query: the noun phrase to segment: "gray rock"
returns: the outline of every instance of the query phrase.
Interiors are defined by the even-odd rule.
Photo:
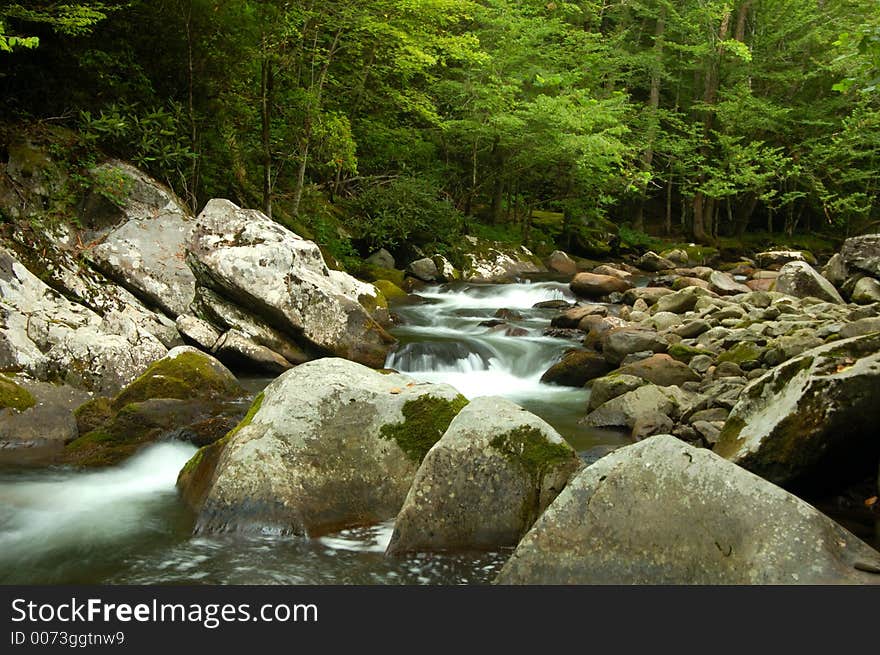
[[[634,328],[622,327],[610,329],[601,336],[602,352],[606,359],[612,364],[619,365],[627,355],[643,351],[660,352],[665,352],[669,345],[659,337],[655,331]]]
[[[591,412],[608,401],[649,383],[642,378],[630,375],[616,373],[615,375],[598,378],[591,381],[589,385],[590,391],[590,395],[588,405],[588,411]]]
[[[821,272],[824,277],[836,287],[842,287],[848,276],[846,264],[840,254],[837,253],[833,255],[822,269]]]
[[[373,319],[361,303],[375,305],[378,294],[375,287],[358,281],[343,272],[329,270],[317,245],[301,238],[254,210],[244,210],[225,200],[211,200],[198,218],[190,245],[188,262],[201,286],[209,288],[294,338],[306,349],[316,349],[376,367],[383,367],[386,355],[394,340]]]
[[[661,435],[615,451],[578,473],[522,540],[497,577],[497,584],[820,584],[839,583],[872,584],[880,582],[880,576],[866,571],[880,569],[880,554],[798,498],[704,449],[694,448],[669,435]]]
[[[669,261],[670,261],[679,266],[686,266],[689,262],[689,255],[684,249],[669,249],[660,253],[660,257]]]
[[[682,318],[674,313],[666,311],[658,311],[644,322],[645,326],[660,331],[664,331],[682,324]]]
[[[379,250],[373,253],[365,260],[367,263],[380,268],[387,269],[396,269],[396,263],[394,257],[385,248],[380,248]]]
[[[712,423],[720,421],[721,422],[725,422],[730,412],[724,408],[715,408],[701,410],[694,413],[690,418],[691,422],[704,421]]]
[[[215,343],[211,351],[219,360],[234,368],[277,375],[291,368],[293,364],[276,352],[255,342],[247,335],[237,330],[228,330]]]
[[[832,284],[805,262],[794,261],[786,264],[780,269],[780,273],[775,282],[775,291],[799,298],[812,297],[831,302],[843,304],[845,302]]]
[[[860,304],[868,304],[880,302],[880,281],[867,276],[860,278],[855,284],[851,296],[852,302]]]
[[[183,314],[176,319],[176,327],[180,333],[188,343],[206,351],[211,351],[214,346],[222,334],[212,325],[206,321],[191,315]]]
[[[501,283],[513,281],[525,273],[546,272],[545,268],[539,261],[535,255],[524,246],[514,248],[497,243],[481,241],[475,237],[467,235],[463,239],[474,248],[475,252],[463,255],[465,261],[462,272],[462,276],[465,281],[474,282]]]
[[[670,416],[674,414],[678,406],[678,397],[669,388],[648,384],[618,396],[604,403],[581,419],[579,423],[592,427],[628,427],[631,431],[638,421],[647,419],[655,414]]]
[[[640,269],[651,272],[657,272],[663,270],[675,269],[675,263],[662,257],[653,251],[648,251],[637,260],[635,264]]]
[[[638,417],[633,426],[631,432],[631,438],[636,441],[640,441],[654,435],[667,434],[673,429],[674,425],[673,421],[669,417],[661,413],[657,412]]]
[[[412,262],[406,267],[406,272],[416,278],[425,282],[433,282],[437,280],[438,276],[438,270],[436,265],[432,259],[426,257]]]
[[[178,482],[186,502],[198,512],[198,531],[260,531],[267,529],[312,536],[349,526],[385,521],[397,515],[412,484],[418,465],[467,401],[450,386],[420,383],[398,373],[381,374],[349,360],[326,358],[303,364],[277,377],[255,401],[247,417],[229,438],[201,450],[184,470]]]
[[[686,364],[676,360],[666,354],[651,354],[646,358],[634,363],[627,363],[619,369],[620,373],[641,378],[653,384],[660,386],[680,386],[689,381],[697,381],[701,378]]]
[[[607,305],[590,304],[588,305],[581,305],[570,308],[565,311],[551,320],[551,327],[570,328],[577,328],[584,317],[589,316],[603,316],[607,315]]]
[[[193,222],[172,194],[134,168],[124,164],[118,163],[110,165],[113,171],[130,180],[140,180],[140,191],[134,191],[125,208],[125,222],[103,236],[100,242],[88,249],[86,255],[94,265],[110,278],[116,281],[149,305],[159,307],[173,318],[186,312],[193,298],[195,290],[195,278],[185,262],[185,251],[191,237]]]
[[[677,314],[682,314],[694,309],[699,298],[713,295],[713,293],[700,287],[694,286],[690,286],[659,298],[655,306],[657,312],[671,312]]]
[[[721,361],[716,367],[714,374],[714,378],[733,377],[740,377],[744,375],[743,371],[738,364],[732,361]]]
[[[474,400],[455,417],[442,437],[428,452],[418,471],[397,519],[387,553],[394,554],[420,551],[483,550],[516,545],[537,518],[556,497],[581,464],[575,452],[552,427],[541,419],[505,399],[494,397],[482,397]]]
[[[674,330],[674,333],[686,339],[697,337],[711,328],[710,324],[705,319],[689,319],[682,325]]]
[[[865,335],[875,332],[880,332],[880,317],[866,317],[854,321],[843,326],[839,331],[841,338],[847,339],[853,337]]]
[[[880,234],[871,234],[849,238],[845,241],[839,253],[848,272],[859,271],[863,272],[874,277],[880,277]]]
[[[703,354],[693,356],[688,364],[691,369],[700,374],[704,374],[708,371],[709,367],[713,365],[715,360],[712,356]]]
[[[851,469],[849,475],[857,475],[866,457],[876,457],[876,426],[880,420],[880,334],[874,333],[820,346],[782,364],[748,385],[728,418],[715,452],[777,484],[809,481],[810,477],[827,477],[845,475],[847,466]]]
[[[623,279],[628,280],[632,278],[632,272],[604,264],[599,266],[598,266],[592,270],[593,273],[599,275],[609,275]]]
[[[704,443],[711,447],[718,441],[721,430],[723,426],[723,422],[710,422],[702,420],[696,420],[691,423],[692,426],[701,437]]]
[[[146,369],[149,364],[163,356],[168,350],[154,336],[120,314],[103,318],[87,308],[69,301],[48,287],[5,250],[0,249],[0,297],[4,298],[0,310],[0,364],[4,369],[23,370],[39,380],[59,379],[73,386],[101,392],[115,392]]]
[[[732,295],[744,293],[750,293],[751,289],[745,285],[737,282],[729,274],[719,271],[713,271],[709,278],[711,290],[720,295]]]

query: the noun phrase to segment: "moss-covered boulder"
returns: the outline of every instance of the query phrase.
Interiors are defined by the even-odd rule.
[[[515,545],[532,524],[564,487],[568,479],[579,467],[579,460],[575,452],[552,427],[536,416],[507,400],[495,397],[476,398],[455,417],[443,436],[429,451],[419,469],[396,521],[388,552],[392,554],[421,551],[485,550]]]
[[[387,300],[392,302],[397,299],[405,298],[408,294],[395,283],[386,279],[380,279],[373,282],[373,284],[376,288]]]
[[[530,530],[496,578],[498,584],[880,584],[880,554],[802,500],[705,449],[691,447],[671,435],[659,435],[611,453],[578,473]]]
[[[18,412],[23,411],[35,405],[36,400],[32,394],[26,389],[7,377],[0,375],[0,410],[8,408]]]
[[[268,528],[287,533],[316,535],[353,525],[361,525],[393,518],[401,507],[421,461],[467,401],[450,386],[420,383],[397,373],[382,374],[349,360],[326,358],[301,365],[281,375],[265,389],[259,405],[233,433],[216,444],[198,452],[179,482],[184,497],[198,513],[198,531],[258,531]]]
[[[880,441],[877,437],[877,426],[880,421],[880,332],[821,345],[791,359],[755,380],[746,387],[730,414],[714,450],[726,458],[777,484],[799,486],[825,486],[836,480],[857,480],[871,472],[880,456]]]
[[[151,365],[146,372],[122,390],[113,400],[113,407],[117,410],[131,403],[157,398],[189,400],[196,399],[205,400],[229,398],[243,395],[243,390],[233,374],[216,359],[192,347],[182,346],[169,351],[168,355]]]
[[[127,458],[143,446],[162,438],[184,439],[199,444],[218,438],[237,422],[243,410],[238,399],[247,394],[233,375],[216,359],[191,347],[181,346],[171,351],[113,398],[96,397],[77,408],[74,413],[79,436],[66,446],[63,459],[67,463],[83,466],[108,466]]]

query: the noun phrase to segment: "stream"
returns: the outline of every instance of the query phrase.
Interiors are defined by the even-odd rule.
[[[342,532],[315,540],[281,536],[192,535],[193,517],[178,498],[174,485],[178,472],[196,450],[187,444],[168,442],[149,446],[121,465],[105,470],[83,472],[63,469],[0,469],[0,584],[45,584],[80,583],[157,584],[176,583],[241,584],[477,584],[490,582],[510,552],[446,555],[420,555],[399,559],[385,558],[384,551],[394,526],[390,523]],[[572,342],[541,335],[556,311],[532,308],[537,302],[572,298],[566,284],[547,281],[505,285],[454,285],[420,290],[421,302],[393,308],[403,320],[393,331],[402,344],[385,364],[420,380],[449,383],[468,397],[498,395],[510,398],[551,423],[581,453],[597,446],[628,442],[622,435],[580,427],[576,421],[584,415],[588,391],[542,384],[539,377]],[[516,313],[499,330],[479,325],[503,309]],[[250,381],[249,387],[264,386],[269,380]],[[517,336],[505,332],[515,327]]]

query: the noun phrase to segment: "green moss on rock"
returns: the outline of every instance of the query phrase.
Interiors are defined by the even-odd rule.
[[[101,396],[92,399],[81,405],[74,412],[74,416],[76,420],[78,430],[80,434],[85,434],[102,426],[108,422],[112,417],[113,413],[112,402],[110,398]]]
[[[508,459],[518,463],[523,466],[538,488],[546,471],[555,467],[563,465],[572,461],[574,454],[572,450],[567,444],[551,442],[540,429],[528,426],[521,426],[506,433],[496,436],[490,441],[490,445],[501,453]]]
[[[9,408],[18,411],[23,411],[35,405],[37,400],[34,397],[28,390],[9,379],[4,376],[0,376],[0,409]]]
[[[733,362],[739,365],[748,361],[760,361],[765,350],[752,342],[740,342],[730,349],[720,354],[717,360],[718,363],[727,362]]]
[[[118,409],[132,402],[140,402],[154,398],[164,398],[186,400],[236,397],[244,392],[233,377],[218,369],[212,359],[200,353],[192,352],[183,352],[174,357],[160,360],[149,367],[145,373],[130,384],[113,400],[113,407]]]
[[[404,421],[400,423],[383,425],[380,432],[382,438],[394,441],[413,462],[421,463],[428,451],[442,436],[455,416],[469,403],[461,394],[450,400],[428,395],[406,402],[402,410]]]
[[[689,346],[679,343],[669,345],[667,352],[672,358],[684,363],[689,363],[692,358],[698,355],[713,355],[713,353],[707,350]]]
[[[374,286],[383,294],[386,299],[392,301],[396,299],[406,297],[407,293],[400,288],[397,284],[389,280],[384,279],[380,279],[373,282]]]

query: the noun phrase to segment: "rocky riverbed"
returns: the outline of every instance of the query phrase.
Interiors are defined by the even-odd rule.
[[[123,163],[109,163],[132,182],[126,207],[91,211],[81,230],[26,228],[15,222],[0,246],[0,458],[17,466],[116,467],[155,442],[174,440],[199,448],[178,474],[178,491],[196,514],[196,533],[271,534],[310,539],[365,526],[394,524],[387,557],[429,552],[497,552],[515,548],[498,583],[879,583],[880,554],[807,503],[806,499],[848,494],[868,517],[877,511],[880,395],[880,235],[853,237],[821,268],[808,252],[776,249],[734,262],[706,261],[698,249],[649,252],[634,260],[590,264],[555,252],[545,264],[569,282],[570,295],[540,304],[554,314],[546,336],[570,340],[571,348],[542,374],[542,383],[584,389],[581,426],[620,430],[631,443],[585,461],[549,423],[507,399],[483,395],[469,402],[457,389],[383,368],[399,346],[391,331],[398,307],[431,300],[417,296],[421,284],[456,281],[503,282],[548,269],[529,252],[477,242],[460,271],[446,257],[419,257],[401,267],[385,252],[371,257],[369,283],[328,267],[318,246],[251,210],[213,199],[197,217],[189,216],[170,191]],[[514,309],[502,308],[480,328],[509,340],[528,336]],[[231,370],[276,377],[256,398],[245,390]],[[43,187],[31,183],[18,211],[38,206]]]

